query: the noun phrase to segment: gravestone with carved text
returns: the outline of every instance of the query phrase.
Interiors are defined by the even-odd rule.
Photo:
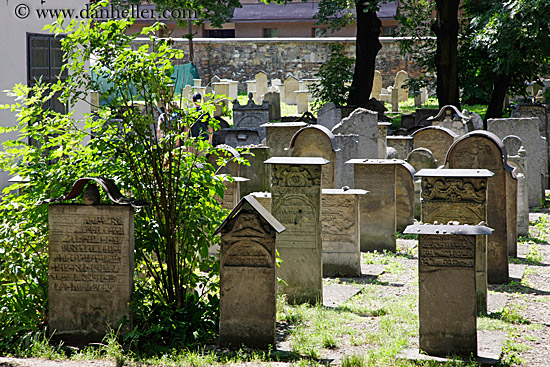
[[[436,161],[436,165],[439,166],[444,164],[446,155],[449,148],[459,136],[451,130],[441,127],[425,127],[413,133],[413,145],[414,149],[421,148],[425,148],[431,151]]]

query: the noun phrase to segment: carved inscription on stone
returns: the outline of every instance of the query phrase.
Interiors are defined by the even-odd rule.
[[[297,196],[292,195],[285,198],[284,202],[274,208],[272,214],[286,227],[286,231],[282,233],[278,236],[277,243],[277,247],[306,248],[317,248],[316,225],[318,221],[313,205],[305,196]]]
[[[459,178],[442,178],[424,177],[422,180],[422,198],[425,200],[438,200],[451,202],[468,201],[478,203],[482,203],[486,201],[486,185],[484,181],[478,180],[471,180]]]
[[[493,142],[489,142],[485,137],[472,136],[468,140],[467,144],[456,145],[452,152],[452,159],[456,168],[465,168],[469,169],[480,168],[484,168],[488,169],[495,168],[502,168],[502,155],[497,146]]]
[[[451,235],[447,236],[421,235],[423,238],[419,241],[420,245],[419,250],[419,272],[428,272],[445,269],[458,268],[474,268],[475,246],[475,236],[463,236]]]
[[[341,253],[355,253],[357,250],[356,238],[357,218],[356,197],[352,195],[323,195],[322,218],[322,230],[323,252],[328,253],[332,252]]]

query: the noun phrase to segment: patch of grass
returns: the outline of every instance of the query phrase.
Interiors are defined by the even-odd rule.
[[[62,349],[63,344],[62,343],[57,346],[52,345],[51,338],[49,338],[44,335],[40,335],[36,340],[34,340],[29,349],[21,353],[23,356],[28,357],[38,358],[50,360],[57,360],[66,359],[66,356]]]
[[[528,264],[535,265],[542,265],[544,260],[543,257],[539,244],[532,244],[530,247],[529,252],[526,256],[526,260]]]
[[[366,367],[366,359],[364,355],[354,354],[350,354],[352,355],[345,355],[343,358],[341,366],[344,367]]]

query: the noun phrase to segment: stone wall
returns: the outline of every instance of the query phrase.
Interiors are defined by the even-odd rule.
[[[290,73],[300,79],[314,78],[319,66],[327,61],[329,54],[329,45],[336,42],[345,44],[346,53],[350,56],[355,56],[355,38],[330,37],[332,38],[278,38],[216,39],[198,38],[194,40],[194,58],[204,85],[213,75],[240,81],[239,90],[246,91],[245,81],[254,79],[254,74],[261,70],[265,71],[270,79],[277,78],[284,80]],[[381,72],[384,87],[393,85],[395,74],[400,70],[406,70],[410,76],[417,76],[421,73],[410,56],[403,57],[400,53],[399,38],[381,37],[382,48],[377,55],[376,68]],[[183,50],[188,56],[189,42],[185,39],[174,39],[175,46]],[[136,45],[143,44],[147,40],[137,40]]]

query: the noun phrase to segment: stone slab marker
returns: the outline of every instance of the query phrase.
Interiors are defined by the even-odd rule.
[[[240,105],[237,99],[233,100],[233,114],[234,128],[246,128],[254,130],[257,130],[260,136],[260,140],[262,140],[266,137],[266,133],[265,129],[262,125],[269,122],[269,105],[267,101],[263,101],[263,103],[259,105],[254,103],[253,97],[249,92],[247,105]]]
[[[289,147],[292,157],[321,157],[330,162],[322,167],[322,178],[321,182],[322,188],[330,189],[335,188],[335,167],[336,153],[339,149],[336,144],[334,136],[328,129],[323,126],[317,125],[312,125],[301,128],[292,138]]]
[[[503,142],[506,148],[508,156],[507,161],[514,169],[518,184],[517,201],[518,201],[517,210],[517,230],[519,236],[529,236],[529,212],[528,191],[528,187],[525,175],[527,153],[520,138],[516,136],[511,135],[504,137]]]
[[[386,140],[387,136],[387,130],[390,125],[391,127],[391,123],[383,122],[378,122],[378,158],[381,159],[385,159],[387,154],[387,144]]]
[[[56,330],[54,337],[80,344],[101,341],[111,328],[117,330],[124,317],[129,317],[128,305],[133,286],[134,250],[134,215],[133,208],[129,206],[101,205],[49,205],[49,327],[51,331]]]
[[[397,166],[406,162],[395,159],[391,160],[387,159],[352,159],[345,163],[352,165],[354,169],[354,188],[368,190],[370,194],[360,200],[361,236],[361,251],[365,252],[370,251],[377,251],[381,252],[384,250],[395,252],[396,248],[396,217],[397,213],[396,196],[396,186]]]
[[[288,105],[295,105],[296,103],[296,96],[294,92],[298,90],[299,88],[299,80],[290,74],[284,81],[284,89],[285,103]]]
[[[292,122],[290,123],[266,123],[261,126],[266,129],[266,144],[270,149],[270,157],[279,157],[290,156],[291,152],[287,149],[295,133],[308,124],[301,122]]]
[[[280,102],[281,100],[280,93],[276,92],[269,92],[264,95],[264,99],[268,101],[269,111],[269,121],[278,120],[282,119],[281,118],[281,111]]]
[[[264,161],[270,157],[270,150],[268,146],[259,146],[253,146],[247,147],[251,153],[243,153],[243,157],[251,164],[249,166],[243,165],[240,166],[240,174],[241,176],[249,179],[249,181],[241,182],[240,185],[240,193],[242,198],[252,192],[265,191],[270,191],[270,182],[271,176],[270,169],[270,165],[265,165]]]
[[[284,280],[286,284],[281,285],[281,292],[286,294],[290,303],[307,303],[314,304],[322,301],[322,268],[321,217],[321,178],[322,166],[329,162],[325,159],[317,157],[272,157],[264,163],[272,165],[272,173],[271,186],[272,200],[271,211],[274,217],[278,219],[287,230],[277,237],[276,247],[283,262],[278,270],[278,277]]]
[[[447,152],[450,147],[459,136],[451,130],[441,127],[425,127],[413,133],[413,145],[414,149],[421,148],[425,148],[431,151],[436,161],[437,167],[444,164]]]
[[[306,112],[308,112],[309,108],[308,101],[308,91],[306,90],[298,90],[294,92],[297,106],[297,112],[298,114],[302,114]]]
[[[408,79],[408,73],[402,70],[397,73],[395,78],[394,89],[398,91],[398,100],[399,102],[403,102],[408,100],[408,88],[402,88]]]
[[[360,230],[359,198],[369,193],[365,190],[322,189],[322,209],[321,214],[322,222],[323,276],[328,277],[338,276],[345,277],[361,277]]]
[[[371,94],[371,98],[376,98],[374,99],[380,100],[380,96],[382,88],[382,77],[380,71],[376,70],[374,74],[373,85],[372,91]]]
[[[450,147],[446,159],[446,164],[449,168],[486,169],[492,171],[494,175],[487,184],[487,224],[494,229],[494,234],[488,239],[488,282],[494,284],[503,284],[508,282],[508,241],[513,232],[509,226],[507,204],[511,197],[507,193],[506,171],[513,171],[506,161],[506,150],[501,140],[495,135],[486,131],[477,130],[461,137]]]
[[[426,224],[407,227],[405,233],[419,234],[419,346],[420,350],[434,356],[446,357],[450,355],[477,356],[477,313],[475,297],[476,287],[475,267],[476,263],[476,238],[491,234],[491,229],[485,226],[455,225],[437,225]]]
[[[405,160],[413,149],[413,136],[386,136],[386,145],[389,147],[393,147],[398,153],[398,158]]]
[[[335,104],[331,102],[327,102],[319,109],[318,113],[317,124],[324,126],[330,130],[332,130],[334,126],[341,122],[342,118],[342,113],[341,109],[337,108]]]
[[[455,221],[462,224],[476,225],[487,220],[487,180],[495,175],[486,169],[423,169],[416,173],[416,177],[421,178],[422,216],[422,223],[446,223]],[[476,288],[477,310],[482,313],[487,313],[487,239],[478,242],[476,269]]]
[[[239,346],[243,344],[249,347],[267,348],[276,346],[276,255],[275,248],[276,236],[286,229],[252,196],[248,195],[242,199],[220,226],[215,233],[221,233],[220,268],[220,322],[219,329],[221,346]]]
[[[259,72],[255,74],[256,102],[257,104],[261,104],[263,102],[264,96],[268,91],[268,78],[267,73],[263,71],[259,71]]]
[[[396,230],[401,232],[409,225],[414,224],[414,202],[415,192],[414,181],[415,169],[410,164],[403,160],[400,164],[396,166]]]

